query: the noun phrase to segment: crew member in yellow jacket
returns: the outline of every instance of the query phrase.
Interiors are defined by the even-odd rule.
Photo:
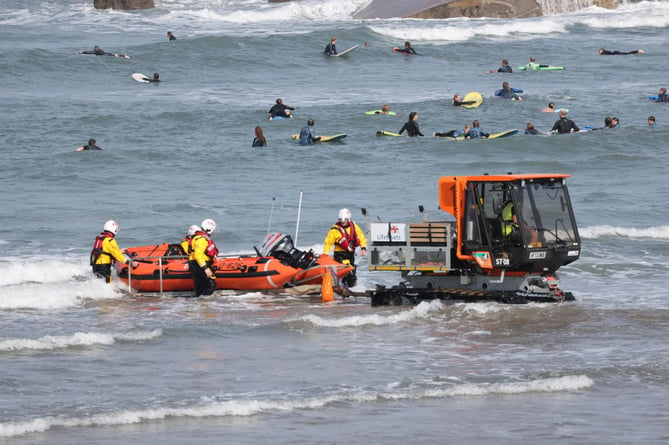
[[[195,298],[204,295],[211,295],[216,288],[215,276],[212,268],[213,264],[213,259],[217,256],[219,252],[215,243],[211,240],[210,236],[216,229],[216,223],[211,219],[204,219],[198,229],[194,234],[190,243],[189,250],[189,269],[191,273],[195,290]]]
[[[364,234],[360,227],[351,220],[351,212],[345,208],[339,211],[338,218],[338,222],[333,225],[328,232],[325,239],[323,252],[329,255],[334,245],[334,253],[333,258],[337,261],[344,264],[349,264],[353,267],[353,271],[343,278],[343,283],[350,287],[355,286],[357,281],[355,259],[355,252],[357,247],[360,247],[362,256],[366,256],[367,252],[367,242]]]
[[[112,283],[112,277],[111,270],[112,260],[116,260],[120,263],[131,264],[134,268],[138,265],[136,262],[126,258],[120,249],[115,238],[119,230],[118,224],[114,220],[109,220],[104,224],[102,232],[96,237],[90,257],[90,263],[93,272],[97,277],[102,278],[108,283]]]

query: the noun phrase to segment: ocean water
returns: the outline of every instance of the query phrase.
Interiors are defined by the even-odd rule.
[[[0,3],[0,293],[0,442],[16,444],[195,444],[490,443],[648,444],[669,442],[669,304],[665,281],[669,267],[668,163],[669,107],[647,100],[667,83],[669,4],[662,2],[629,3],[613,11],[595,8],[523,20],[466,19],[353,21],[350,15],[367,1],[311,0],[271,5],[262,0],[157,0],[153,11],[95,11],[90,0],[5,0]],[[321,306],[319,299],[252,293],[193,299],[127,296],[119,284],[105,285],[91,275],[87,256],[105,220],[118,220],[120,247],[180,241],[188,226],[210,216],[220,225],[215,239],[223,253],[250,253],[270,229],[293,234],[300,248],[318,250],[340,207],[349,207],[360,224],[364,206],[375,220],[403,222],[420,219],[417,208],[423,204],[430,219],[446,217],[438,208],[437,182],[441,175],[508,173],[566,173],[583,243],[582,259],[560,270],[562,288],[576,294],[577,302],[559,305],[442,304],[372,308],[363,297]],[[546,132],[558,117],[540,111],[551,100],[580,126],[600,127],[605,116],[619,116],[622,128],[558,136],[517,136],[489,141],[453,142],[431,137],[432,132],[452,130],[476,119],[491,133],[533,124]],[[290,138],[312,117],[319,135],[347,133],[344,143],[301,147]],[[505,57],[515,69],[533,56],[541,63],[567,66],[564,72],[488,74]],[[377,138],[376,130],[398,131],[411,111],[417,111],[424,138]],[[399,275],[368,271],[361,257],[358,290],[399,283]],[[450,107],[452,94],[480,90],[485,102],[475,111]],[[268,121],[265,114],[278,97],[297,109],[293,120]],[[348,58],[324,58],[320,52],[333,34],[340,50],[360,44]],[[524,90],[522,103],[492,96],[504,80]],[[76,54],[95,46],[132,56],[128,59]],[[646,50],[642,56],[598,56],[597,48]],[[263,127],[269,147],[251,149],[255,126]],[[385,102],[403,116],[364,116]],[[390,50],[409,39],[420,55],[408,57]],[[136,83],[130,75],[160,73],[160,85]],[[104,151],[75,152],[92,136]],[[657,128],[645,125],[649,114],[657,116]],[[172,31],[179,40],[168,42],[165,32]]]

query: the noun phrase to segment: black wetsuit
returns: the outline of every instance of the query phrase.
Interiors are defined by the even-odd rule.
[[[577,132],[580,130],[573,121],[565,117],[555,122],[554,126],[552,127],[551,132],[557,130],[558,134],[562,134],[569,133],[573,130]]]
[[[336,47],[334,43],[331,42],[327,44],[324,50],[324,54],[331,55],[337,55],[337,52]]]
[[[252,147],[263,147],[267,146],[266,140],[262,140],[257,137],[255,137],[252,143]]]
[[[101,49],[96,49],[98,50],[86,51],[82,51],[81,54],[87,54],[99,56],[100,55],[107,55],[112,56],[116,55],[112,53],[107,53]]]
[[[404,124],[402,128],[400,129],[399,134],[401,134],[406,130],[409,137],[421,136],[425,136],[420,132],[418,123],[414,121],[409,121]]]
[[[276,117],[278,116],[283,117],[287,117],[290,115],[285,111],[288,110],[293,111],[295,107],[291,107],[284,104],[276,104],[267,112],[269,113],[271,117]]]
[[[90,144],[83,147],[83,150],[102,150],[99,146],[92,144],[92,145]]]
[[[637,54],[640,52],[637,50],[626,52],[614,51],[604,50],[599,54],[602,55],[630,55]]]

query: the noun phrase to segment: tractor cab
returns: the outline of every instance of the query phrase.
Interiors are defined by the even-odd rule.
[[[578,259],[580,255],[580,239],[566,185],[566,175],[525,175],[485,176],[442,178],[440,199],[443,209],[454,214],[458,225],[457,257],[462,260],[473,262],[484,271],[496,269],[534,273],[552,273],[562,266]],[[459,202],[448,198],[461,194]]]

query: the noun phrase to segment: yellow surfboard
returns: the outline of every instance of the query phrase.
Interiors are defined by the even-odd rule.
[[[321,138],[318,142],[335,142],[340,141],[348,136],[345,134],[336,134],[338,135],[326,136],[316,136]],[[299,134],[294,134],[290,137],[295,140],[299,140],[300,139]]]
[[[477,108],[482,104],[483,100],[481,93],[477,92],[468,92],[462,100],[463,104],[461,106],[465,108]]]

